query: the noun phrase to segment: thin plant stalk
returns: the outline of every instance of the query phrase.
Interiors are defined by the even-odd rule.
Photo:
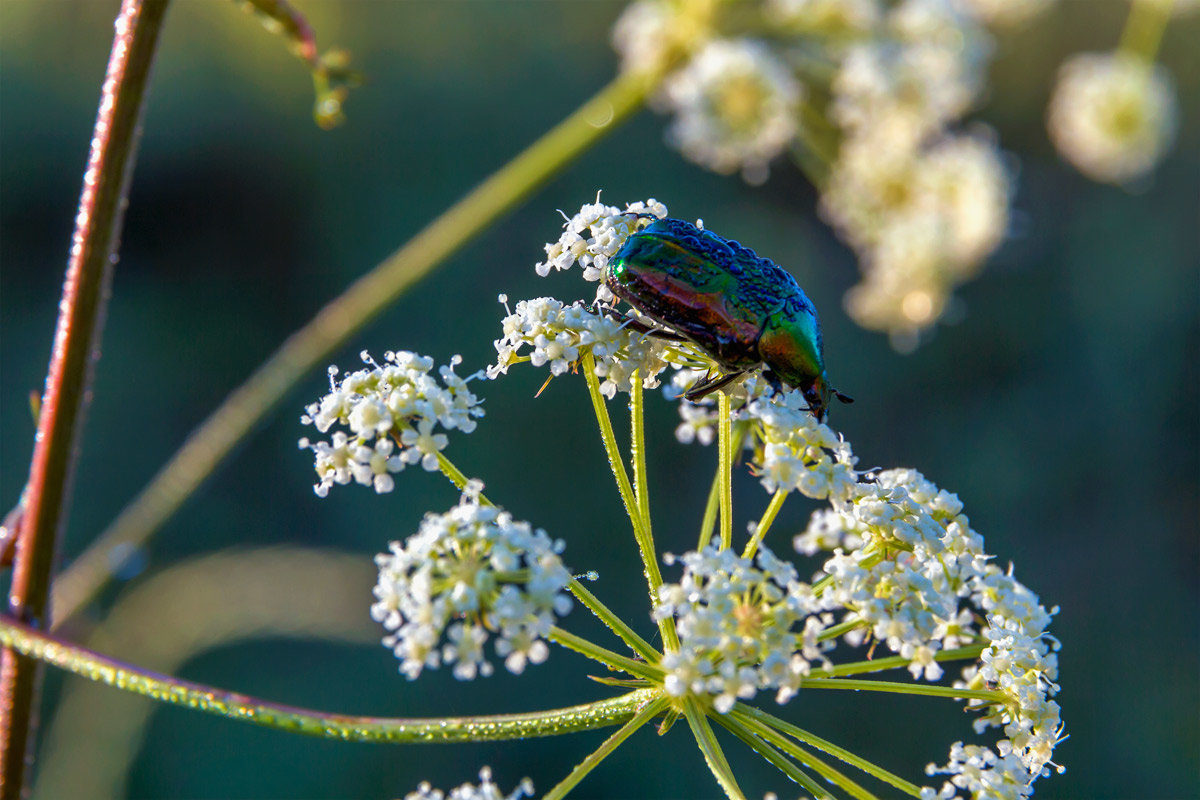
[[[809,746],[822,751],[858,769],[863,772],[912,796],[919,796],[920,788],[885,769],[856,755],[850,751],[757,708],[738,703],[731,713],[732,717],[745,723],[758,730],[760,725],[791,737]]]
[[[758,547],[773,523],[787,497],[787,491],[781,489],[776,491],[755,530],[743,553],[743,558],[749,559],[753,557]]]
[[[719,471],[721,492],[720,497],[720,532],[722,549],[730,549],[732,545],[732,462],[731,405],[729,395],[721,391],[718,395],[719,410],[718,429]]]
[[[503,715],[437,718],[391,718],[345,715],[288,706],[213,687],[161,675],[128,664],[43,633],[5,617],[0,617],[0,644],[77,675],[163,702],[286,732],[354,742],[401,743],[442,743],[492,741],[556,735],[622,724],[634,717],[638,710],[657,695],[657,690],[636,690],[617,697],[576,706],[545,711]]]
[[[595,751],[588,756],[562,781],[544,796],[544,800],[561,800],[589,773],[631,735],[664,710],[668,704],[665,697],[659,696],[648,702],[619,730],[613,734]]]
[[[293,335],[209,416],[154,478],[54,585],[54,603],[61,623],[79,610],[121,565],[111,559],[120,546],[135,553],[273,406],[326,356],[418,280],[477,235],[555,173],[641,107],[648,94],[659,81],[662,72],[622,74],[545,135],[442,214],[395,253],[357,281]]]
[[[115,23],[116,31],[105,76],[86,167],[44,393],[40,406],[34,450],[25,490],[8,609],[11,616],[40,626],[46,624],[51,571],[59,532],[65,526],[71,485],[96,353],[100,352],[100,339],[128,189],[133,168],[147,87],[168,0],[124,0]],[[33,721],[38,665],[6,648],[0,670],[0,798],[16,798],[21,794]]]
[[[707,764],[728,798],[732,800],[745,800],[745,795],[741,790],[708,721],[704,711],[694,697],[687,697],[683,702],[683,712]]]

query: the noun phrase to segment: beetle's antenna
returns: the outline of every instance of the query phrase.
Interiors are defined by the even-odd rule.
[[[845,404],[850,404],[854,402],[854,398],[850,397],[835,389],[834,394],[838,400]]]

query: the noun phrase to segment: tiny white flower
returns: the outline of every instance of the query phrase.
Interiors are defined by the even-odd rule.
[[[1047,114],[1050,135],[1060,153],[1086,175],[1097,181],[1121,183],[1141,177],[1153,169],[1173,141],[1177,122],[1177,104],[1171,80],[1162,67],[1117,54],[1084,53],[1073,56],[1061,68]]]

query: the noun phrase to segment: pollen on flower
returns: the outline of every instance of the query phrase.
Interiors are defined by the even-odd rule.
[[[390,551],[375,558],[380,571],[370,615],[390,632],[382,641],[400,660],[400,671],[413,680],[424,670],[451,664],[454,676],[462,681],[491,675],[495,669],[484,650],[489,641],[510,672],[521,673],[528,664],[542,663],[549,653],[544,637],[552,625],[572,608],[565,590],[571,576],[561,562],[562,540],[551,540],[544,531],[532,529],[528,523],[514,521],[509,513],[482,503],[479,484],[470,483],[457,506],[444,514],[427,514],[418,532],[404,542],[391,542]]]
[[[1051,138],[1060,153],[1084,174],[1097,181],[1120,183],[1139,178],[1153,169],[1173,141],[1177,122],[1177,103],[1169,76],[1162,67],[1117,54],[1084,53],[1072,57],[1060,69],[1057,83],[1048,108],[1048,125]]]
[[[354,482],[374,488],[379,493],[390,492],[395,484],[391,475],[418,461],[426,470],[438,469],[438,453],[447,446],[447,434],[434,431],[436,427],[470,433],[484,413],[480,399],[469,390],[467,382],[476,376],[461,377],[453,371],[462,359],[455,355],[450,365],[439,368],[440,383],[431,374],[434,360],[407,351],[387,352],[381,366],[364,351],[361,356],[367,367],[344,375],[339,382],[337,367],[329,367],[330,392],[307,408],[300,420],[325,434],[338,425],[346,430],[334,430],[329,441],[300,440],[300,446],[315,453],[314,467],[320,479],[313,490],[324,498],[332,485]]]

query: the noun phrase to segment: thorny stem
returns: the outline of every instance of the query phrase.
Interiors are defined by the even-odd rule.
[[[314,366],[409,287],[489,225],[557,171],[636,111],[670,65],[664,65],[661,72],[622,74],[545,135],[460,200],[381,264],[359,279],[292,336],[190,436],[173,458],[56,583],[53,596],[60,623],[80,609],[122,564],[111,558],[121,544],[134,553],[204,480],[258,421]]]
[[[66,523],[66,510],[83,418],[90,394],[91,366],[98,350],[129,182],[134,164],[145,93],[168,0],[124,0],[115,24],[116,29],[96,117],[73,236],[28,479],[10,593],[9,612],[14,618],[44,626],[57,536]],[[22,790],[28,742],[32,732],[38,665],[8,649],[3,652],[0,678],[0,798],[17,798]]]
[[[343,715],[283,705],[218,688],[172,678],[126,664],[87,649],[38,632],[11,619],[0,617],[0,644],[79,676],[168,703],[283,731],[345,741],[388,743],[442,743],[492,741],[556,735],[622,724],[634,717],[638,710],[657,695],[657,690],[636,690],[609,700],[545,711],[503,715],[437,718],[390,718]]]

